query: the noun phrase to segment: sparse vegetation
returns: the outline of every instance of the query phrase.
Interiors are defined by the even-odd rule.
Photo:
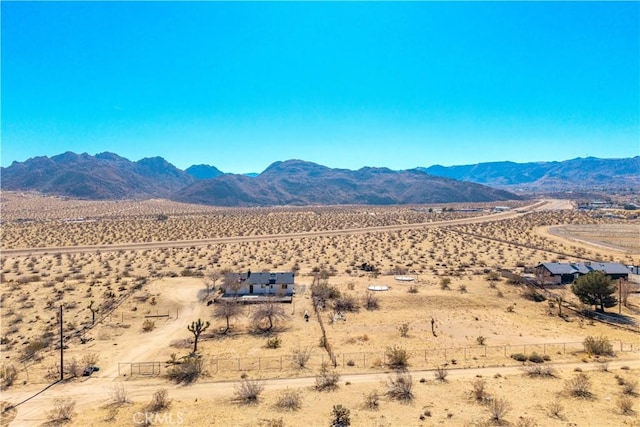
[[[413,380],[411,375],[405,371],[398,372],[394,375],[389,376],[386,384],[387,388],[386,395],[391,399],[403,401],[410,401],[414,399],[413,388]]]
[[[591,387],[591,383],[589,379],[586,374],[582,373],[578,373],[577,375],[570,379],[565,382],[565,389],[571,396],[580,398],[587,399],[592,397]]]
[[[280,393],[277,399],[276,403],[276,407],[280,409],[289,410],[297,410],[301,408],[302,402],[302,398],[300,390],[296,390],[286,389]]]
[[[386,358],[386,362],[388,366],[394,369],[405,369],[408,365],[409,355],[406,349],[399,347],[394,345],[393,347],[387,347],[385,354]]]
[[[264,390],[264,383],[260,381],[255,380],[245,379],[235,387],[235,393],[234,391],[235,401],[240,403],[247,404],[258,403],[260,396]]]
[[[334,390],[338,387],[338,383],[340,376],[337,371],[331,369],[327,363],[322,363],[320,370],[316,375],[315,381],[316,383],[316,389],[320,391]]]
[[[591,355],[600,356],[614,356],[613,347],[607,337],[597,337],[587,336],[583,342],[584,347],[586,352]]]

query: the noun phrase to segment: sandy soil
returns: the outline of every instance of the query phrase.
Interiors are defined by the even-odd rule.
[[[47,240],[32,240],[41,252],[26,248],[2,252],[2,328],[4,365],[20,366],[15,384],[4,390],[2,400],[16,404],[46,386],[56,375],[58,355],[53,343],[22,361],[29,344],[57,334],[56,308],[65,305],[66,361],[97,354],[100,370],[88,378],[79,378],[55,386],[16,408],[12,425],[43,425],[55,397],[70,396],[77,402],[73,425],[131,425],[158,388],[167,388],[174,403],[150,423],[157,425],[270,425],[268,421],[281,418],[286,425],[328,425],[333,404],[342,404],[351,409],[353,425],[481,425],[488,421],[488,408],[469,399],[472,381],[481,374],[493,396],[508,398],[512,408],[506,419],[514,425],[594,425],[635,425],[637,417],[620,414],[616,402],[622,389],[614,375],[632,379],[636,374],[640,341],[636,333],[583,319],[570,312],[562,321],[553,303],[529,301],[525,287],[488,279],[500,267],[521,273],[525,267],[549,260],[593,258],[638,263],[638,255],[550,235],[546,227],[562,225],[607,225],[615,221],[568,209],[567,201],[543,201],[514,211],[460,218],[440,217],[407,208],[372,209],[356,207],[310,214],[298,209],[255,213],[237,212],[228,219],[224,210],[196,211],[174,205],[173,226],[191,238],[214,214],[222,237],[179,241],[143,241],[134,245],[100,242],[97,246],[70,244],[44,250],[39,244]],[[218,334],[225,321],[211,317],[213,308],[203,301],[206,273],[223,270],[280,270],[298,268],[298,293],[272,334],[255,333],[249,316],[256,307],[246,307],[243,316],[233,320],[230,335]],[[356,301],[361,308],[334,322],[331,309],[321,312],[328,339],[336,354],[342,379],[339,390],[323,394],[311,389],[321,362],[329,357],[318,345],[322,331],[315,315],[306,323],[302,313],[313,312],[310,296],[313,270],[325,272],[328,283]],[[159,362],[164,373],[172,353],[179,358],[190,352],[192,336],[185,326],[199,318],[213,323],[198,345],[209,375],[190,386],[176,386],[162,377],[127,376],[126,362]],[[416,384],[416,399],[408,405],[382,398],[379,411],[363,410],[364,394],[374,387],[384,394],[388,367],[384,365],[385,351],[395,344],[410,352],[409,368]],[[556,379],[524,378],[510,353],[546,352],[560,371]],[[579,349],[585,336],[603,336],[610,338],[617,353],[607,373]],[[237,381],[243,376],[267,380],[262,403],[246,407],[230,401]],[[577,364],[590,372],[595,399],[583,401],[566,396],[564,382],[573,376]],[[273,406],[282,388],[300,389],[304,405],[297,411],[283,412]],[[143,228],[158,222],[137,218],[109,224],[117,242],[138,224]],[[361,306],[369,285],[387,285],[390,291],[377,293],[379,309],[370,311]],[[124,384],[133,403],[118,407],[110,403],[113,384]],[[299,370],[287,363],[294,351],[308,348],[312,352],[307,368]],[[36,239],[44,223],[3,225],[18,237],[20,230]],[[241,228],[235,215],[278,232],[273,234]],[[635,294],[622,314],[637,321],[640,302]],[[554,401],[564,404],[564,419],[549,418],[547,406]],[[435,382],[431,368],[446,366],[450,374],[448,383]],[[363,261],[380,267],[378,276],[357,269]],[[276,335],[283,340],[279,349],[266,348],[267,339]],[[99,308],[96,325],[91,324],[90,300]],[[35,208],[36,200],[27,199],[29,209],[15,208],[16,216]],[[118,212],[140,212],[135,204],[126,204]],[[395,281],[397,274],[414,276],[414,282]],[[155,320],[152,331],[142,332],[144,321]],[[153,201],[155,212],[166,212],[167,206]],[[407,324],[407,337],[400,336],[399,327]],[[103,206],[77,202],[84,209]],[[565,291],[566,303],[578,305]],[[311,231],[286,232],[311,226]],[[448,289],[441,287],[443,279],[449,280]],[[55,208],[45,218],[56,218]],[[433,318],[436,337],[430,330]]]

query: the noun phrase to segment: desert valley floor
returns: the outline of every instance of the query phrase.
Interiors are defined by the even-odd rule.
[[[630,210],[611,214],[576,210],[569,200],[510,201],[499,210],[490,204],[414,206],[355,206],[224,209],[157,200],[96,202],[5,192],[2,196],[1,321],[2,425],[23,426],[59,425],[108,426],[130,425],[239,426],[330,426],[336,404],[348,409],[353,426],[509,425],[516,426],[640,425],[637,379],[640,368],[640,296],[632,291],[625,305],[608,309],[609,316],[593,319],[583,315],[584,308],[568,287],[538,288],[526,283],[532,268],[542,262],[601,261],[640,265],[640,221]],[[224,273],[249,271],[296,271],[293,302],[280,304],[271,330],[254,320],[259,304],[247,304],[231,318],[228,332],[225,319],[213,314],[220,303],[212,303]],[[199,319],[210,323],[197,342],[201,375],[192,382],[176,382],[167,376],[189,358],[195,336],[186,328]],[[311,295],[314,284],[339,292],[344,307],[334,311],[334,298],[316,311]],[[589,337],[609,340],[614,354],[600,357],[585,352],[583,342]],[[62,306],[65,380],[60,383],[59,317]],[[401,400],[391,390],[410,381],[412,399]],[[242,401],[245,386],[260,389],[256,401]],[[407,369],[394,369],[392,357],[404,353]],[[318,381],[334,375],[336,386],[318,390]],[[88,377],[81,374],[86,365],[100,367]],[[576,382],[586,388],[576,396]]]

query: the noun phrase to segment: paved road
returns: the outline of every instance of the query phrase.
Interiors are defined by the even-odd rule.
[[[64,254],[79,253],[141,250],[190,247],[201,247],[213,244],[220,244],[297,239],[305,238],[362,234],[378,232],[440,227],[444,226],[487,222],[508,219],[524,215],[528,212],[552,209],[557,209],[561,206],[563,201],[549,200],[543,200],[523,208],[477,217],[421,223],[395,225],[371,227],[282,234],[272,234],[249,236],[238,236],[193,240],[129,243],[106,245],[94,245],[55,247],[31,248],[3,249],[2,254],[6,256],[28,256],[42,254]]]

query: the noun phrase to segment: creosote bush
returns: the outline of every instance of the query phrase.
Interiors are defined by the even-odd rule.
[[[326,362],[321,365],[320,370],[316,376],[316,389],[320,391],[335,390],[338,386],[338,382],[340,378],[338,372],[334,370],[329,368],[329,366]]]
[[[410,401],[414,399],[413,390],[413,384],[412,375],[405,371],[395,373],[395,375],[389,376],[386,384],[387,388],[386,395],[390,398],[401,401]]]
[[[193,353],[183,358],[182,362],[174,364],[168,369],[167,376],[172,380],[178,383],[184,383],[188,384],[193,382],[204,373],[204,364],[202,358],[198,355]]]
[[[504,418],[511,408],[511,404],[507,400],[503,398],[496,398],[490,400],[488,406],[492,422],[496,424],[501,424],[504,420]]]
[[[478,378],[472,382],[472,398],[477,402],[482,403],[486,402],[489,395],[486,391],[486,380]]]
[[[241,403],[246,404],[257,403],[259,400],[259,398],[264,389],[264,385],[261,381],[245,379],[240,384],[236,385],[234,394],[235,398],[234,400]]]
[[[172,402],[168,397],[168,391],[164,388],[160,388],[153,394],[152,399],[147,408],[151,412],[158,412],[168,408]]]
[[[47,413],[49,422],[57,424],[70,422],[73,417],[76,401],[69,398],[55,398],[53,408]]]
[[[404,348],[398,347],[394,345],[393,347],[388,347],[385,353],[386,359],[388,366],[394,369],[405,369],[408,365],[409,354]]]
[[[602,336],[597,338],[588,335],[583,342],[584,347],[586,352],[591,355],[602,356],[614,356],[613,347],[607,337]]]
[[[445,382],[448,375],[448,370],[443,366],[438,366],[434,372],[434,374],[435,378],[440,381]]]
[[[576,376],[566,381],[565,386],[567,392],[572,396],[580,398],[587,399],[592,397],[591,387],[591,383],[588,377],[583,373],[578,373]]]
[[[276,407],[280,409],[289,410],[296,410],[300,409],[302,402],[302,398],[300,390],[293,390],[287,389],[282,391],[278,397],[276,403]]]
[[[378,391],[375,389],[365,395],[364,407],[371,410],[375,410],[379,409],[379,396]]]

